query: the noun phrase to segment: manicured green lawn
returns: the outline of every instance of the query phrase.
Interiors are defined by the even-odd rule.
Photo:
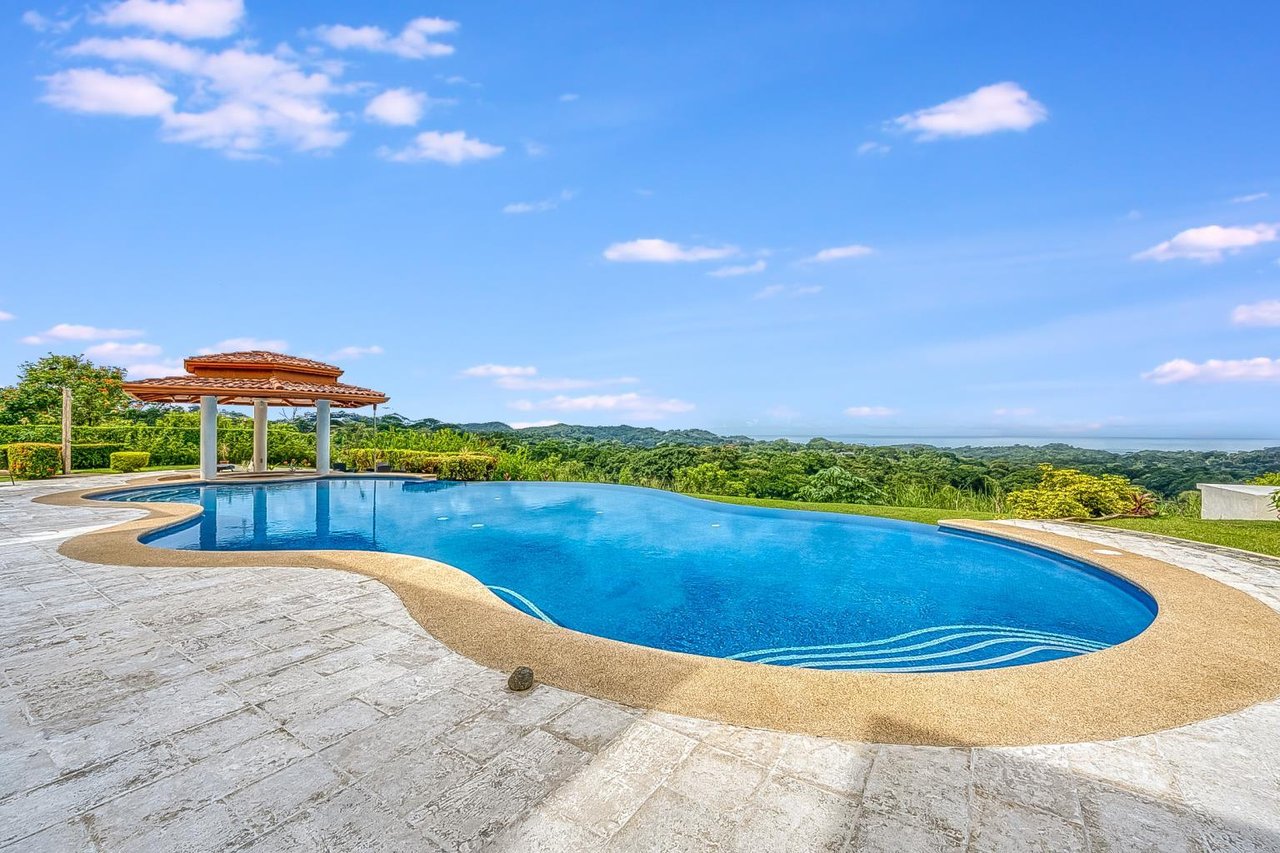
[[[833,503],[815,503],[767,499],[705,495],[694,495],[701,498],[728,503],[762,507],[856,514],[889,518],[935,525],[939,520],[963,518],[985,520],[1000,517],[995,514],[980,512],[927,508],[895,507],[891,506]]]
[[[1098,523],[1102,525],[1152,533],[1230,547],[1280,557],[1280,521],[1209,520],[1180,517],[1158,517],[1146,519],[1119,519]]]
[[[142,473],[156,471],[179,470],[189,470],[198,469],[200,465],[161,465],[159,466],[148,466],[135,473]],[[71,476],[118,473],[109,468],[96,468],[92,469],[77,469],[73,470]]]

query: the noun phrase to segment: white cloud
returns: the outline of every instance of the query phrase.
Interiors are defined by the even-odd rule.
[[[1232,322],[1237,325],[1252,326],[1280,326],[1280,300],[1265,300],[1259,302],[1237,306],[1232,313]]]
[[[701,246],[686,247],[666,240],[653,238],[644,238],[625,242],[614,243],[607,248],[602,255],[608,260],[618,262],[656,262],[660,263],[683,262],[694,262],[716,260],[736,255],[739,250],[734,246],[711,247]]]
[[[815,295],[821,292],[823,288],[819,285],[793,286],[774,284],[762,288],[753,295],[753,300],[763,300],[783,296],[794,298]]]
[[[58,19],[49,18],[34,10],[27,10],[21,17],[21,22],[36,32],[45,33],[63,33],[72,27],[76,23],[77,17]]]
[[[412,126],[420,120],[425,111],[427,98],[425,94],[405,88],[397,88],[384,91],[369,101],[364,111],[364,115],[367,119],[391,126]]]
[[[998,417],[1012,417],[1016,418],[1023,417],[1028,417],[1036,414],[1036,409],[1028,407],[1003,407],[994,409],[993,414]]]
[[[102,328],[86,325],[59,323],[44,332],[22,338],[21,343],[35,345],[58,341],[95,341],[111,339],[139,337],[143,334],[142,330],[110,328]]]
[[[1003,82],[980,88],[968,94],[940,104],[897,117],[892,122],[897,128],[916,134],[917,141],[930,141],[945,137],[968,137],[1010,130],[1023,131],[1045,120],[1048,115],[1048,110],[1014,82]]]
[[[824,249],[807,258],[803,259],[803,263],[822,263],[865,256],[875,253],[871,247],[859,244],[851,244],[845,246],[835,247]]]
[[[640,420],[658,420],[666,416],[690,411],[695,408],[694,404],[674,398],[664,398],[632,392],[620,394],[601,394],[572,397],[561,395],[535,402],[527,400],[512,401],[511,407],[521,411],[544,410],[567,412],[609,412]]]
[[[533,376],[538,372],[535,366],[518,366],[487,363],[470,367],[461,371],[461,375],[468,377],[491,378],[496,377]]]
[[[183,375],[184,371],[182,364],[176,361],[162,361],[160,362],[146,362],[126,365],[125,369],[128,379],[135,380],[168,376]]]
[[[535,427],[555,426],[561,422],[554,420],[539,420],[538,421],[512,422],[507,425],[517,430]]]
[[[567,92],[559,95],[558,100],[562,102],[572,102],[577,100],[581,97],[578,93]]]
[[[176,98],[150,78],[136,75],[119,76],[96,69],[71,69],[58,72],[45,78],[46,91],[42,99],[47,103],[62,109],[75,112],[141,117],[148,116],[163,116],[169,114]]]
[[[160,0],[124,0],[105,8],[94,20],[109,26],[125,27],[132,26],[189,39],[226,37],[236,31],[244,15],[243,0],[174,0],[167,2]]]
[[[1143,378],[1158,384],[1166,384],[1190,381],[1208,382],[1212,383],[1242,381],[1280,381],[1280,359],[1259,357],[1250,359],[1211,359],[1199,363],[1184,359],[1175,359],[1164,363],[1147,373],[1143,374]]]
[[[119,61],[149,64],[169,69],[191,73],[197,71],[207,55],[204,51],[184,44],[152,38],[125,38],[113,39],[93,37],[81,41],[66,51],[69,55],[95,57]]]
[[[850,417],[861,418],[887,417],[897,414],[898,410],[883,406],[876,405],[872,406],[863,405],[849,407],[844,410],[844,414]]]
[[[492,158],[500,155],[504,151],[503,147],[487,143],[468,136],[462,131],[447,132],[427,131],[417,135],[411,145],[398,151],[382,150],[382,154],[385,158],[394,162],[414,162],[429,160],[457,166],[465,161]]]
[[[859,156],[864,156],[872,154],[881,155],[887,154],[891,149],[890,145],[875,141],[866,141],[859,145],[856,151]]]
[[[1225,255],[1237,253],[1243,249],[1275,241],[1280,235],[1280,223],[1260,223],[1255,225],[1226,227],[1212,225],[1184,230],[1170,239],[1132,256],[1134,260],[1153,260],[1161,262],[1176,259],[1193,259],[1209,263],[1221,261]]]
[[[431,37],[448,34],[457,30],[458,22],[432,17],[420,17],[410,21],[399,34],[394,36],[378,26],[353,27],[345,25],[322,26],[316,29],[315,34],[322,41],[339,50],[354,49],[393,54],[408,59],[418,59],[451,55],[456,49],[451,45],[435,41]]]
[[[762,258],[750,264],[744,265],[732,265],[718,268],[707,273],[714,277],[734,277],[759,273],[764,272],[767,266],[766,262]]]
[[[328,358],[338,360],[354,360],[365,356],[380,355],[384,353],[383,347],[377,345],[363,346],[353,345],[340,348],[327,356]]]
[[[527,156],[534,158],[539,158],[544,156],[549,152],[549,148],[544,144],[534,140],[524,140],[522,144]]]
[[[285,340],[277,339],[259,339],[251,337],[239,337],[222,340],[210,347],[201,348],[198,353],[205,355],[219,353],[256,350],[280,353],[284,353],[288,348],[288,344]]]
[[[116,359],[127,359],[152,358],[161,354],[162,348],[157,345],[143,342],[131,343],[124,343],[109,341],[91,346],[85,349],[84,354],[91,358]]]
[[[9,321],[15,319],[15,315],[6,311],[0,310],[0,322]]]
[[[214,53],[157,39],[137,38],[109,39],[89,38],[69,49],[70,55],[91,56],[177,72],[186,86],[189,103],[200,111],[183,111],[175,106],[178,98],[149,77],[115,75],[96,69],[71,69],[48,77],[45,101],[68,110],[129,115],[153,115],[161,118],[162,138],[220,150],[234,157],[258,156],[261,149],[278,143],[302,151],[328,150],[344,144],[349,134],[338,129],[339,114],[328,106],[327,98],[341,92],[326,73],[308,73],[286,56],[257,53],[238,47]]]
[[[517,376],[500,376],[495,379],[495,385],[506,390],[533,391],[562,391],[630,384],[640,382],[636,377],[622,377],[599,379],[564,378]]]
[[[574,191],[566,189],[562,191],[556,196],[533,202],[518,202],[507,204],[501,209],[504,214],[524,214],[546,212],[556,209],[560,203],[571,200],[575,195]]]
[[[1269,196],[1269,192],[1258,192],[1234,197],[1229,201],[1235,204],[1245,204],[1267,199]]]

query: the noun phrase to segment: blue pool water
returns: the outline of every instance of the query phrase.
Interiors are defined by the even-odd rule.
[[[359,549],[405,553],[433,558],[468,572],[514,608],[563,627],[650,647],[787,666],[888,671],[946,671],[1026,664],[1086,653],[1128,640],[1150,624],[1157,608],[1148,594],[1116,576],[1066,558],[981,537],[946,533],[925,525],[866,517],[730,506],[648,489],[587,484],[426,482],[406,479],[335,478],[309,482],[166,487],[116,493],[113,500],[182,502],[203,505],[202,516],[144,540],[157,547],[194,550]]]

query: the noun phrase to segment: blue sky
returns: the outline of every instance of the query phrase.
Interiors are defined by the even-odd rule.
[[[205,348],[264,346],[338,361],[351,381],[387,391],[401,414],[467,421],[626,423],[760,434],[971,434],[1273,437],[1280,367],[1280,174],[1273,81],[1280,76],[1276,4],[1135,3],[1098,7],[1016,3],[276,3],[230,0],[108,2],[18,5],[0,25],[4,127],[0,147],[0,381],[10,381],[16,364],[49,351],[89,353],[141,376],[177,371],[182,356]]]

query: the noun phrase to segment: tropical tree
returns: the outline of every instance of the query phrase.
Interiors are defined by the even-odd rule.
[[[81,355],[56,355],[52,353],[38,360],[20,364],[16,384],[0,389],[0,424],[46,424],[59,422],[61,418],[62,389],[69,386],[72,391],[72,420],[79,426],[96,426],[127,412],[130,398],[123,392],[124,370],[117,367],[97,365]]]
[[[817,472],[809,477],[806,483],[799,491],[797,496],[800,500],[814,502],[865,503],[875,499],[877,490],[865,479],[854,474],[839,466],[832,466]]]

